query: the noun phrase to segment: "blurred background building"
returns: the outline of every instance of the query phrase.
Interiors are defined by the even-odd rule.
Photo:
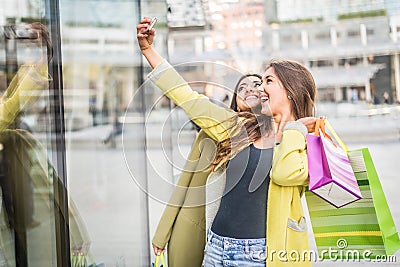
[[[276,2],[276,12],[267,17],[267,26],[264,32],[264,47],[263,52],[267,52],[270,57],[287,57],[302,61],[311,68],[318,84],[318,93],[320,101],[348,102],[361,100],[376,104],[387,102],[399,102],[400,98],[399,57],[399,45],[398,41],[400,5],[399,1],[341,1],[337,0],[315,2],[306,0],[300,1],[281,0]]]
[[[62,0],[0,0],[0,188],[0,266],[68,266],[80,255],[92,255],[93,261],[110,266],[148,266],[151,258],[150,239],[179,174],[196,133],[195,127],[181,110],[177,108],[156,89],[144,82],[151,68],[143,59],[136,43],[136,25],[142,16],[157,17],[155,48],[174,65],[195,90],[205,94],[218,105],[227,105],[236,81],[243,73],[254,72],[262,74],[269,59],[286,58],[300,61],[307,65],[315,77],[318,89],[317,115],[330,116],[347,142],[365,142],[375,148],[386,179],[381,181],[388,188],[397,188],[395,166],[398,152],[387,153],[388,146],[399,147],[400,115],[400,2],[396,0],[186,0],[137,1],[133,0],[90,0],[84,1]],[[35,72],[43,64],[47,65],[49,74],[46,85],[38,86],[38,76],[26,76],[25,69]],[[31,27],[36,23],[43,25],[38,34]],[[396,192],[389,191],[389,204],[393,203]],[[400,218],[398,204],[393,211]],[[46,33],[50,42],[42,42]],[[33,80],[27,86],[26,78]],[[48,63],[47,54],[53,55]]]

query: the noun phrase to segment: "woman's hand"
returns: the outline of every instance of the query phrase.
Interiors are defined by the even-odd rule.
[[[315,130],[315,128],[316,122],[318,118],[314,117],[305,117],[297,120],[299,122],[303,123],[306,127],[309,133],[313,133]],[[323,117],[320,118],[323,119]]]
[[[153,42],[155,34],[155,32],[154,28],[147,32],[146,30],[148,26],[149,26],[151,22],[151,18],[148,17],[144,17],[144,18],[140,20],[140,24],[137,25],[137,37],[139,45],[139,46],[142,52],[152,47]]]
[[[140,20],[140,24],[137,25],[137,38],[140,49],[142,53],[145,57],[153,69],[159,64],[163,61],[163,59],[153,47],[153,42],[155,35],[155,30],[153,29],[147,32],[147,28],[150,24],[151,22],[151,18],[147,17],[144,18]]]
[[[163,249],[156,246],[157,245],[152,244],[154,253],[156,254],[154,255],[160,255],[161,253],[165,253],[166,251],[166,250],[164,247]]]

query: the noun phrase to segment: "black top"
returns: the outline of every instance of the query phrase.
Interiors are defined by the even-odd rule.
[[[226,178],[226,185],[219,209],[213,222],[211,229],[216,234],[226,237],[245,239],[266,238],[266,220],[267,200],[269,183],[270,179],[269,174],[272,164],[273,149],[259,149],[251,145],[239,153],[227,163]]]

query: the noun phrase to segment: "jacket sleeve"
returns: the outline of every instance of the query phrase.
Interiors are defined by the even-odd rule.
[[[270,177],[273,182],[281,186],[303,186],[308,184],[308,163],[306,149],[306,141],[305,137],[307,133],[306,127],[301,122],[288,122],[285,126],[282,136],[282,140],[280,144],[275,146],[274,152],[273,163]]]
[[[235,112],[219,106],[213,103],[206,97],[194,91],[188,84],[166,60],[163,60],[148,76],[149,80],[164,92],[164,94],[185,111],[187,115],[213,139],[218,142],[220,142],[229,138],[229,132],[233,123],[228,119],[234,116]]]
[[[42,91],[47,88],[48,78],[47,65],[44,64],[38,68],[33,65],[22,65],[12,80],[6,92],[6,99],[0,106],[0,132],[8,128],[10,124],[14,122],[19,113],[24,110],[26,106],[35,101],[38,97],[35,93],[40,90]]]

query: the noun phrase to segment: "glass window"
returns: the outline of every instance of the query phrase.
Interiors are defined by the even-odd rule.
[[[55,82],[49,65],[53,58],[53,49],[50,29],[52,21],[52,17],[46,17],[45,1],[2,1],[0,40],[0,224],[0,266],[56,266],[60,255],[59,245],[66,236],[60,235],[60,229],[65,229],[65,223],[59,215],[64,211],[64,203],[62,197],[63,172],[54,155],[57,145],[53,140],[58,140],[58,133],[54,125],[54,120],[50,115],[54,110],[55,105],[52,100],[56,94]]]
[[[148,175],[156,175],[152,167],[148,172],[148,158],[159,158],[166,152],[171,155],[172,148],[145,153],[146,140],[154,140],[147,132],[161,128],[157,121],[145,129],[145,113],[160,94],[154,94],[154,89],[149,87],[145,93],[141,85],[149,69],[144,67],[135,39],[136,24],[139,20],[141,8],[150,16],[160,17],[160,40],[165,32],[166,18],[162,18],[166,6],[165,1],[146,1],[143,7],[139,1],[93,1],[7,0],[1,2],[0,23],[0,231],[0,266],[70,266],[82,261],[110,266],[148,266],[150,261],[149,204],[147,191]],[[158,105],[161,111],[170,109],[169,102],[162,99]],[[171,166],[166,164],[161,171],[168,174],[173,179]],[[166,51],[164,44],[160,41],[161,51]],[[155,217],[160,215],[156,208]]]
[[[68,191],[70,204],[74,204],[79,215],[79,221],[84,227],[71,228],[75,223],[70,215],[70,229],[72,259],[78,258],[80,254],[89,255],[85,258],[90,263],[103,263],[107,266],[149,266],[150,262],[149,206],[148,201],[147,176],[157,174],[148,173],[147,166],[148,157],[157,156],[158,151],[146,153],[145,109],[154,101],[154,89],[141,87],[144,75],[150,69],[143,69],[142,57],[136,42],[136,25],[139,20],[141,9],[153,7],[149,0],[140,7],[138,1],[92,0],[94,1],[60,1],[61,33],[65,119],[66,163],[68,167]],[[153,12],[142,12],[147,16],[155,16],[161,9],[157,9]],[[160,131],[155,127],[149,130],[148,136]],[[157,14],[160,20],[157,26],[162,25],[163,18]],[[82,237],[75,239],[75,234]],[[152,4],[158,6],[162,2]]]

